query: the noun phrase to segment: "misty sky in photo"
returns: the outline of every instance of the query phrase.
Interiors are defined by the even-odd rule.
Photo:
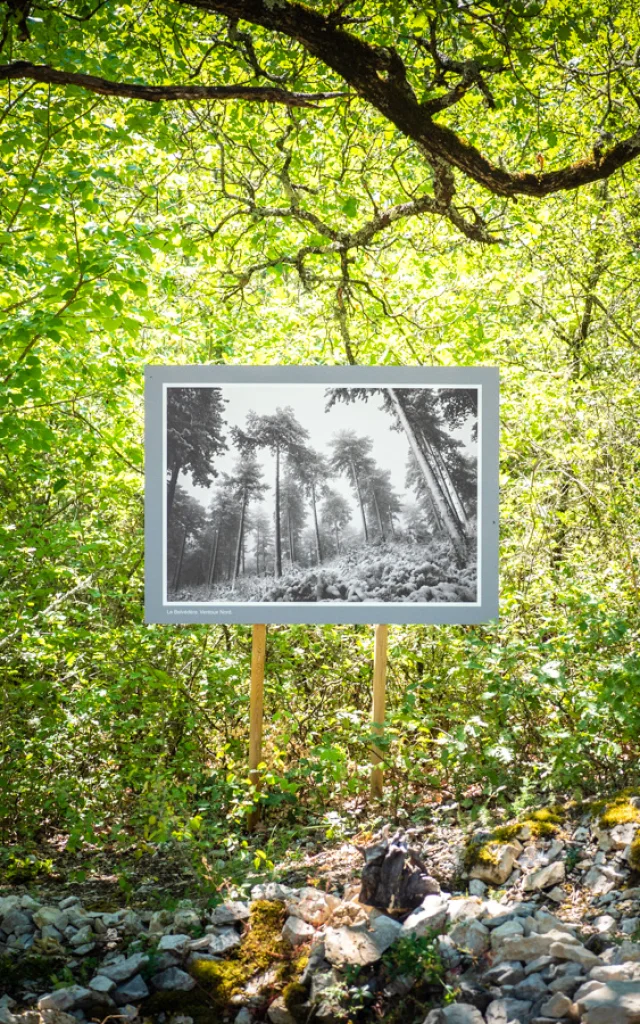
[[[226,402],[224,416],[227,424],[226,431],[229,447],[214,463],[219,475],[211,486],[215,487],[223,473],[231,474],[240,452],[231,443],[229,435],[231,426],[246,428],[247,414],[252,411],[258,415],[273,414],[278,407],[291,406],[297,420],[310,434],[307,444],[330,458],[332,438],[341,431],[352,430],[359,436],[369,436],[373,443],[371,454],[380,468],[390,472],[392,485],[402,500],[410,505],[417,501],[414,492],[406,490],[405,479],[410,446],[404,432],[393,429],[395,421],[391,413],[382,409],[383,395],[371,395],[366,402],[362,398],[350,404],[338,401],[326,412],[328,386],[312,384],[244,385],[226,385],[221,388]],[[264,473],[264,482],[269,488],[263,498],[268,504],[273,500],[273,485],[275,477],[275,459],[267,449],[260,449],[257,454]],[[359,511],[350,480],[337,475],[330,480],[330,487],[344,496],[351,506],[353,518],[352,525],[359,525]],[[180,475],[179,484],[205,507],[209,505],[210,491],[192,484],[189,473]],[[472,420],[451,435],[463,442],[465,454],[477,456],[477,443],[471,439]],[[281,465],[281,481],[284,476],[284,459]]]

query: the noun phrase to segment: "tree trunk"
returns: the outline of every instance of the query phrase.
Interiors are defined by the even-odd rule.
[[[388,512],[388,516],[391,534],[394,539],[396,538],[396,533],[394,524],[393,519],[393,513],[390,506]]]
[[[360,508],[363,525],[365,543],[369,542],[369,536],[363,501],[361,494],[358,477],[355,466],[352,460],[350,461],[355,486]]]
[[[177,592],[179,585],[183,562],[185,547],[189,529],[185,528],[178,562],[176,572],[174,579],[173,589]]]
[[[280,521],[280,483],[279,479],[280,453],[279,447],[276,448],[275,501],[275,577],[279,579],[282,575],[282,559],[281,544]]]
[[[340,546],[339,531],[337,525],[334,528],[335,533],[336,545],[336,550],[338,556],[340,553]]]
[[[441,517],[456,554],[461,561],[467,558],[466,539],[460,525],[454,517],[447,501],[428,461],[424,454],[400,399],[396,393],[395,388],[386,388],[398,418],[405,432],[411,448],[423,475],[428,489],[432,496],[435,505]]]
[[[372,494],[376,516],[379,530],[382,541],[386,540],[379,507],[375,491],[372,487]]]
[[[178,462],[174,462],[172,469],[171,478],[169,482],[167,500],[167,523],[169,520],[171,515],[177,484],[177,482],[181,467]]]
[[[468,526],[468,518],[454,482],[443,458],[438,451],[434,449],[433,454],[436,462],[439,466],[446,487],[449,493],[458,517],[465,528]]]
[[[210,593],[214,579],[218,552],[219,529],[215,529],[213,532],[212,547],[207,580],[207,588],[209,593]]]
[[[323,559],[317,512],[315,483],[313,483],[311,487],[311,495],[314,523],[316,547],[317,563],[322,565]]]
[[[292,527],[290,508],[289,494],[287,489],[286,505],[287,525],[290,561],[291,567],[294,565],[294,545]]]
[[[232,590],[234,590],[240,569],[241,560],[245,513],[247,497],[246,490],[243,491],[241,509],[240,522],[239,524],[233,575],[232,582]]]

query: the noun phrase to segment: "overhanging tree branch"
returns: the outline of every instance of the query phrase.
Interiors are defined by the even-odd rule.
[[[331,17],[300,3],[283,0],[176,0],[179,4],[246,21],[286,36],[300,43],[307,51],[332,69],[364,99],[377,109],[405,135],[415,141],[426,153],[451,165],[495,194],[507,196],[527,195],[541,197],[560,191],[573,189],[606,178],[640,155],[640,128],[605,150],[596,149],[588,158],[545,173],[526,172],[515,173],[495,164],[450,128],[434,121],[428,104],[421,104],[408,83],[402,58],[393,48],[372,45],[340,27]]]
[[[0,65],[0,81],[7,80],[28,79],[45,84],[75,86],[100,95],[143,100],[149,102],[191,100],[215,100],[219,101],[240,100],[281,104],[290,107],[313,107],[317,102],[344,96],[344,92],[297,93],[270,86],[253,87],[240,85],[218,86],[188,85],[169,85],[163,86],[118,82],[87,74],[63,71],[44,65],[37,65],[24,61],[16,61],[6,65]]]

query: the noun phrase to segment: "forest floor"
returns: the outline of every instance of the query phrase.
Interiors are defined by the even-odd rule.
[[[126,1021],[171,1024],[298,1024],[302,1022],[417,1024],[532,1024],[550,1020],[630,1024],[640,996],[640,790],[627,790],[608,800],[557,804],[484,826],[459,820],[457,806],[434,806],[428,819],[402,824],[372,817],[333,842],[324,835],[293,844],[280,861],[265,870],[248,867],[244,877],[208,889],[196,881],[183,843],[154,849],[140,857],[127,894],[109,872],[109,857],[94,862],[92,877],[73,878],[72,859],[59,850],[58,876],[40,880],[3,879],[0,885],[0,1023],[5,1024],[80,1024],[116,1013]],[[378,900],[382,879],[398,878],[398,862],[413,879],[417,869],[428,895],[417,895],[414,912]],[[360,886],[374,864],[374,889],[365,900]],[[251,846],[264,841],[259,832]]]
[[[341,555],[312,568],[292,568],[280,578],[251,576],[239,577],[234,590],[230,585],[218,585],[208,594],[205,587],[184,589],[173,600],[197,601],[278,602],[392,602],[446,603],[475,602],[477,598],[477,566],[474,549],[464,566],[457,565],[449,542],[443,538],[424,544],[392,541],[350,549]]]

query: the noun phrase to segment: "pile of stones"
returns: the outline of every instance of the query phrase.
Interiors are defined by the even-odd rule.
[[[359,968],[389,1011],[420,979],[408,975],[390,982],[383,958],[401,939],[432,937],[444,968],[443,981],[457,1001],[430,1010],[423,1024],[632,1024],[640,1021],[640,887],[634,886],[634,847],[640,823],[626,821],[603,829],[599,815],[586,814],[543,838],[527,823],[510,830],[508,841],[478,832],[470,836],[470,846],[483,852],[475,864],[460,849],[457,891],[445,892],[434,878],[412,874],[409,881],[421,900],[410,914],[374,907],[362,899],[363,892],[373,892],[371,865],[393,863],[387,853],[398,849],[397,838],[382,834],[366,856],[363,887],[350,885],[344,892],[324,893],[313,887],[293,888],[275,882],[253,887],[250,902],[230,901],[209,911],[184,904],[175,911],[101,913],[85,910],[76,896],[48,906],[25,894],[0,897],[0,955],[17,958],[31,951],[65,955],[67,968],[78,973],[88,957],[94,966],[82,984],[70,984],[45,992],[25,989],[20,1006],[7,995],[0,998],[0,1024],[74,1024],[115,1014],[132,1022],[146,1016],[145,1003],[157,992],[190,993],[196,986],[197,962],[233,959],[250,925],[251,901],[277,902],[284,911],[283,939],[289,949],[307,957],[298,981],[296,1006],[274,991],[271,973],[251,979],[245,990],[235,994],[222,1019],[241,1024],[298,1024],[302,1021],[334,1024],[343,1019],[345,982]],[[189,1024],[189,1017],[161,1016],[169,1024]],[[417,863],[429,864],[429,849],[420,849]],[[375,885],[385,880],[384,871],[375,876]]]

